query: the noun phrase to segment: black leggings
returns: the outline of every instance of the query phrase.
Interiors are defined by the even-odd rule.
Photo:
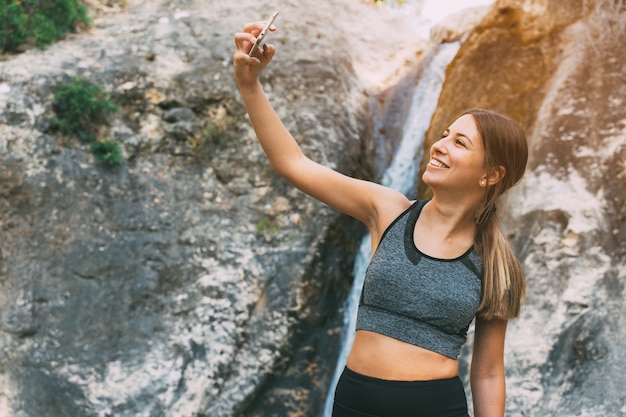
[[[463,385],[459,377],[447,379],[424,381],[390,381],[367,376],[355,372],[345,367],[336,387],[332,417],[469,417],[467,411],[467,402]]]

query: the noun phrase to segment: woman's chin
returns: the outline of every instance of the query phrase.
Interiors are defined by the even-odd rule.
[[[436,178],[433,178],[433,175],[427,171],[426,170],[422,176],[422,182],[427,185],[432,186],[432,185],[437,183],[437,182]]]

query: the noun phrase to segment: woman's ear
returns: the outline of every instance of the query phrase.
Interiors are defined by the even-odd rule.
[[[499,166],[494,168],[489,171],[487,177],[487,181],[490,186],[494,185],[501,181],[505,176],[506,174],[506,168],[500,165]]]

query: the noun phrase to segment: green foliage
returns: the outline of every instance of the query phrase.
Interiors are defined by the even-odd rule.
[[[277,233],[280,232],[280,227],[277,225],[272,223],[272,222],[269,217],[265,217],[258,222],[257,221],[256,228],[257,232],[260,233],[272,235]]]
[[[53,99],[52,107],[57,117],[50,120],[51,126],[66,135],[76,137],[86,142],[91,142],[90,149],[96,161],[111,167],[121,164],[123,160],[121,145],[116,140],[99,140],[98,135],[103,125],[107,124],[107,117],[118,110],[117,106],[109,100],[109,96],[101,87],[77,76],[71,83],[61,84]]]
[[[57,117],[50,120],[52,126],[65,134],[90,142],[94,140],[100,126],[106,124],[108,115],[118,110],[117,106],[109,100],[108,94],[97,85],[77,76],[72,83],[62,84],[54,96],[52,105]]]
[[[13,51],[26,40],[27,34],[25,27],[28,17],[21,6],[11,1],[7,2],[0,0],[0,52],[9,51]]]
[[[238,136],[236,129],[237,119],[233,116],[223,116],[212,120],[208,120],[203,126],[201,132],[194,135],[189,139],[189,144],[192,155],[199,160],[209,157],[214,153],[217,146],[222,146],[237,140]]]
[[[112,167],[118,165],[123,161],[122,150],[120,145],[117,141],[111,140],[104,140],[102,141],[94,141],[90,146],[92,154],[93,154],[97,162],[101,162],[108,166]]]
[[[203,127],[202,132],[202,136],[208,141],[213,143],[224,144],[229,141],[228,130],[230,128],[230,124],[223,124],[219,125],[213,122],[209,121]]]
[[[44,47],[64,37],[66,33],[73,31],[80,24],[89,25],[88,10],[77,0],[0,0],[0,52],[15,52],[25,42],[30,39],[39,47]]]

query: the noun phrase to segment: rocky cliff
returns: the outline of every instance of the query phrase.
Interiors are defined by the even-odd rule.
[[[471,34],[449,67],[445,84],[427,138],[427,147],[453,116],[468,107],[483,107],[495,109],[520,121],[527,132],[530,144],[530,159],[525,179],[510,195],[503,206],[507,228],[528,276],[528,300],[519,319],[511,323],[507,339],[508,413],[515,416],[626,416],[625,374],[626,346],[626,222],[626,57],[626,8],[622,2],[596,2],[531,0],[497,1],[489,14]]]
[[[232,78],[233,35],[247,21],[266,18],[272,8],[255,2],[171,1],[131,1],[125,11],[100,8],[91,30],[71,36],[48,49],[4,57],[1,70],[0,123],[0,416],[210,416],[319,415],[336,363],[343,323],[342,306],[352,278],[352,260],[363,231],[360,226],[297,192],[271,171],[254,137]],[[368,103],[387,86],[412,76],[411,64],[426,46],[424,41],[405,36],[412,27],[403,19],[363,2],[335,1],[313,6],[284,1],[278,3],[280,32],[273,37],[281,52],[264,78],[269,95],[281,116],[310,156],[346,173],[371,178],[375,169],[370,160],[375,151],[384,166],[385,152],[379,153],[368,119]],[[49,121],[54,115],[51,104],[57,86],[79,76],[103,87],[119,109],[102,135],[122,143],[125,162],[111,169],[95,162],[84,142],[53,132]],[[373,65],[374,58],[386,60],[387,66]]]
[[[359,1],[344,0],[311,4],[283,1],[271,4],[190,0],[135,0],[124,11],[100,8],[92,30],[74,35],[44,51],[31,50],[0,62],[0,382],[0,416],[320,416],[340,344],[343,301],[350,287],[353,257],[364,230],[357,224],[300,194],[272,172],[255,141],[231,76],[232,35],[245,21],[262,18],[275,7],[279,9],[278,55],[263,80],[279,114],[311,157],[347,174],[378,180],[399,137],[410,87],[420,71],[420,59],[427,47],[402,17]],[[623,301],[626,281],[625,216],[626,115],[624,109],[626,18],[621,2],[501,0],[468,36],[450,67],[428,137],[435,138],[448,118],[466,107],[491,107],[518,119],[529,133],[531,156],[527,177],[503,207],[507,228],[529,276],[529,297],[520,319],[511,323],[507,341],[508,415],[533,416],[626,416],[624,349],[626,317]],[[84,143],[50,130],[51,99],[58,85],[78,75],[102,85],[120,109],[104,133],[123,144],[125,163],[111,169],[96,163]],[[471,340],[462,362],[467,366]]]

